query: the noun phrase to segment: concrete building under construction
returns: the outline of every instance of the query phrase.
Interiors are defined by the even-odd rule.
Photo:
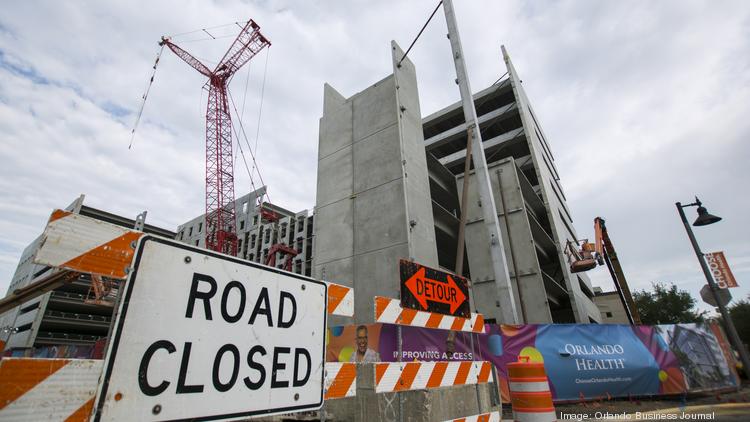
[[[392,43],[393,74],[347,99],[326,83],[324,90],[324,112],[320,121],[316,204],[314,217],[307,209],[296,213],[260,200],[265,194],[265,186],[239,198],[234,202],[238,240],[238,257],[349,286],[355,287],[355,323],[373,322],[375,295],[397,298],[400,294],[398,261],[402,258],[454,272],[466,154],[467,128],[460,103],[452,104],[424,118],[421,114],[415,67],[408,58],[400,62],[404,51]],[[520,322],[534,323],[602,322],[602,315],[593,301],[594,294],[586,273],[571,274],[564,251],[568,242],[578,239],[550,146],[507,53],[502,49],[508,77],[473,95],[496,207],[500,223],[514,299]],[[53,344],[90,345],[107,334],[113,308],[86,302],[91,282],[85,277],[0,315],[0,326],[12,329],[7,349],[38,347]],[[471,169],[466,214],[464,274],[472,280],[472,310],[484,314],[489,321],[502,322],[498,296],[474,173]],[[204,248],[205,244],[205,214],[180,225],[175,232],[147,225],[142,230]],[[9,290],[20,288],[45,275],[48,269],[32,263],[40,239],[35,240],[24,251]],[[83,196],[67,208],[77,213],[131,228],[136,221],[82,205]],[[332,317],[331,324],[351,324],[351,320]],[[264,218],[262,208],[275,216],[271,222]]]
[[[320,121],[313,276],[355,287],[355,319],[359,322],[373,321],[373,296],[400,297],[398,262],[401,257],[453,272],[455,264],[467,138],[467,128],[460,102],[453,104],[426,117],[421,116],[415,67],[408,58],[400,62],[404,52],[393,42],[393,74],[347,99],[327,84],[324,89],[324,112]],[[503,47],[507,78],[473,95],[500,223],[519,321],[529,323],[601,322],[600,312],[594,304],[591,284],[585,273],[571,274],[564,251],[567,243],[577,238],[550,146],[507,53]],[[467,206],[465,274],[472,280],[474,310],[495,321],[501,322],[498,296],[488,249],[490,240],[484,226],[474,175],[471,170]]]
[[[313,216],[306,210],[294,212],[268,202],[259,203],[266,193],[266,187],[264,186],[237,199],[234,201],[238,241],[237,254],[239,258],[261,263],[269,262],[278,268],[285,269],[300,274],[310,276],[312,267],[313,234]],[[178,226],[176,239],[195,246],[205,247],[205,213]],[[296,255],[274,250],[274,245],[282,245],[295,251]],[[274,216],[273,221],[265,219],[261,209]],[[269,254],[275,255],[268,261]]]

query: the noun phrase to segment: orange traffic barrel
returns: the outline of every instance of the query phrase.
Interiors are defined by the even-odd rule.
[[[552,422],[557,420],[550,390],[543,363],[531,362],[529,356],[519,356],[519,361],[508,364],[509,388],[512,407],[515,421],[520,422]]]

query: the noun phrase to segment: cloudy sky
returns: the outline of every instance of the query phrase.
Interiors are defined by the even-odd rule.
[[[295,211],[314,206],[318,128],[325,81],[348,97],[391,73],[389,40],[408,46],[435,6],[435,1],[212,2],[197,1],[13,2],[0,15],[0,292],[6,291],[23,248],[41,232],[52,209],[66,206],[83,192],[87,205],[130,217],[148,209],[148,223],[172,229],[204,211],[204,78],[165,50],[131,150],[130,134],[162,35],[190,33],[173,37],[174,41],[213,67],[240,28],[230,23],[253,18],[274,45],[237,74],[230,88],[253,146],[257,142],[257,159],[272,201]],[[485,88],[505,72],[499,46],[506,45],[552,147],[579,235],[591,237],[593,217],[604,216],[632,289],[648,288],[653,281],[672,282],[696,295],[704,281],[675,208],[675,201],[690,202],[696,194],[723,222],[695,230],[704,251],[724,250],[741,287],[732,291],[736,298],[750,293],[750,227],[746,224],[750,202],[750,3],[743,1],[578,1],[459,1],[456,8],[473,90]],[[440,10],[409,55],[417,67],[423,116],[459,99],[444,18]],[[238,162],[236,192],[240,195],[252,189],[246,168]],[[605,268],[589,272],[596,286],[613,288]]]

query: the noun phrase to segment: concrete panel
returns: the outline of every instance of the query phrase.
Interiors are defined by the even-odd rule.
[[[347,146],[319,160],[318,165],[318,173],[316,203],[318,207],[324,206],[336,201],[350,197],[352,193],[353,180],[352,151],[352,146]]]
[[[392,75],[375,84],[353,97],[350,101],[353,101],[353,139],[356,141],[369,136],[395,123],[397,118],[396,111],[395,86],[393,77]]]
[[[403,258],[409,258],[408,244],[404,242],[387,248],[355,256],[354,260],[355,298],[355,323],[374,323],[374,296],[383,296],[393,298],[398,298],[400,294],[399,260]]]
[[[353,146],[354,152],[354,174],[353,191],[360,192],[375,187],[402,177],[401,150],[398,130],[398,126],[394,123],[380,131],[356,142]]]
[[[438,267],[438,259],[430,194],[429,180],[423,134],[416,73],[413,63],[407,58],[402,60],[404,52],[396,43],[392,41],[392,57],[396,89],[398,116],[404,178],[406,211],[409,224],[409,238],[411,257],[423,264]]]
[[[509,158],[491,164],[488,168],[505,248],[505,253],[511,275],[515,302],[520,313],[521,307],[521,297],[523,297],[523,308],[527,323],[553,323],[541,272],[535,249],[519,181],[516,174],[514,160]],[[489,237],[483,224],[482,216],[474,174],[471,172],[467,205],[466,245],[472,281],[482,283],[476,287],[491,298],[480,298],[476,305],[477,311],[494,316],[498,310],[495,304],[496,294],[493,283],[483,283],[494,280],[488,248]],[[457,186],[460,197],[463,186],[463,177],[458,177]],[[507,210],[503,208],[503,196]],[[513,262],[518,265],[517,271]],[[475,293],[475,299],[480,296]]]
[[[513,159],[509,158],[496,163],[491,164],[489,168],[493,190],[496,199],[498,212],[502,214],[500,218],[509,266],[516,295],[518,308],[525,317],[524,323],[553,323],[539,263],[537,257],[527,213]],[[503,198],[507,209],[503,208]]]
[[[399,179],[372,189],[358,193],[354,201],[354,253],[358,255],[367,252],[380,249],[401,243],[407,242],[407,221],[403,202],[404,194],[402,180]]]
[[[432,211],[432,203],[429,193],[429,182],[425,183],[424,179],[411,176],[406,179],[406,194],[408,211],[409,231],[409,235],[412,257],[417,261],[427,266],[438,267],[438,262],[437,249],[435,233],[435,223]]]
[[[352,143],[352,103],[348,101],[329,85],[325,83],[324,88],[324,113],[319,124],[319,142],[318,155],[319,159],[329,155]]]
[[[315,214],[316,236],[315,249],[314,253],[316,265],[320,265],[335,260],[352,256],[354,245],[352,236],[353,230],[353,204],[351,199],[344,199],[343,200],[327,205],[316,210]]]
[[[465,385],[445,388],[411,391],[404,393],[404,421],[441,421],[457,419],[490,411],[490,400],[488,384],[482,385]]]
[[[565,279],[566,287],[570,293],[569,297],[576,322],[583,323],[589,323],[587,309],[594,303],[582,293],[576,278],[570,272],[563,252],[566,242],[571,236],[566,229],[558,212],[558,207],[564,207],[564,198],[558,199],[552,186],[552,180],[556,178],[546,163],[544,148],[535,128],[542,129],[535,124],[535,118],[532,114],[528,99],[515,69],[504,47],[502,47],[503,54],[513,91],[518,107],[535,170],[540,182],[542,197],[547,207],[548,216],[552,230],[552,237],[558,248],[557,256],[560,267]],[[588,283],[588,277],[583,274],[584,283]],[[571,228],[573,223],[568,222]],[[574,232],[572,237],[576,237]]]

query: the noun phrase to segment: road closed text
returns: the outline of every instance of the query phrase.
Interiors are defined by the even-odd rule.
[[[305,348],[256,343],[248,345],[247,338],[253,338],[253,329],[276,330],[279,336],[287,335],[298,321],[298,301],[291,289],[250,288],[235,280],[219,284],[214,277],[205,274],[193,273],[186,302],[184,306],[184,318],[193,321],[197,320],[210,321],[218,326],[247,326],[246,337],[242,341],[214,343],[203,338],[199,343],[195,341],[171,341],[167,339],[159,339],[151,343],[142,353],[138,370],[138,384],[142,393],[148,396],[157,396],[169,390],[179,394],[201,393],[210,388],[222,393],[239,387],[248,391],[263,389],[280,389],[305,386],[310,379],[314,352]],[[180,368],[174,373],[166,375],[157,369],[169,361],[169,367]],[[211,374],[200,379],[196,379],[195,373]],[[199,346],[202,353],[195,353]]]

